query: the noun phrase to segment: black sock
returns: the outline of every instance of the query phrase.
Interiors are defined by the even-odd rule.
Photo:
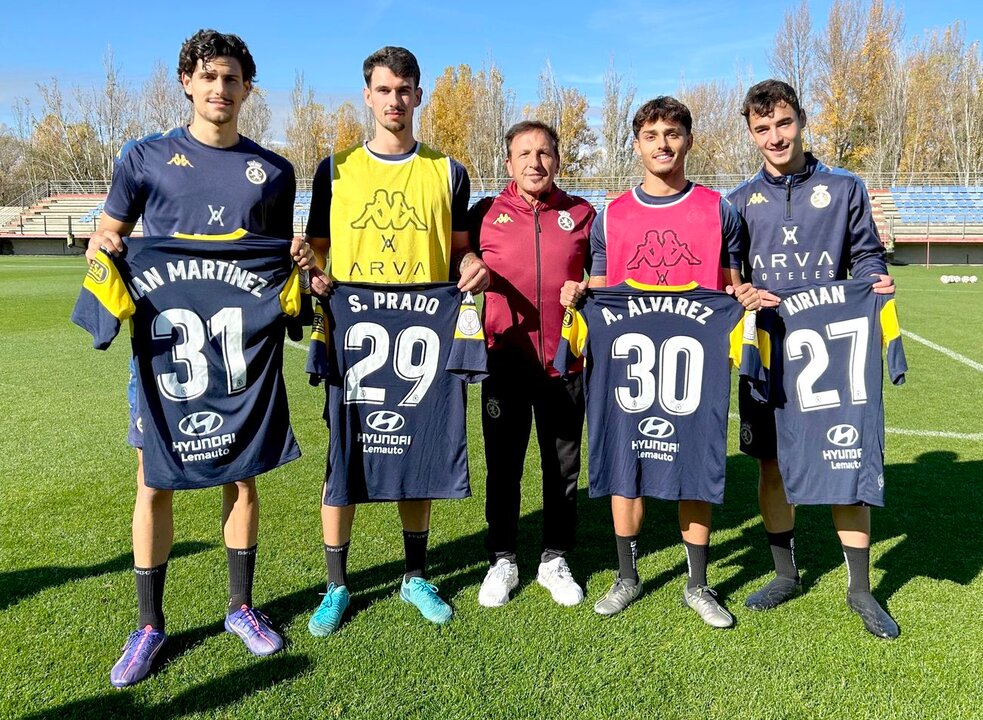
[[[324,544],[324,550],[327,580],[328,584],[333,584],[338,587],[347,586],[348,582],[347,569],[347,565],[350,543],[351,542],[347,542],[342,545],[336,546]]]
[[[229,578],[229,594],[228,613],[235,612],[242,606],[253,607],[252,593],[256,559],[257,545],[244,549],[238,549],[226,547]]]
[[[427,548],[429,536],[429,530],[421,532],[412,532],[403,530],[405,558],[405,572],[404,579],[408,580],[414,577],[425,577],[425,573],[427,557]]]
[[[783,577],[798,580],[799,576],[794,557],[794,530],[775,533],[767,532],[768,540],[773,557],[776,573],[779,577]]]
[[[852,593],[861,592],[870,592],[869,566],[870,548],[858,548],[842,546],[848,573],[848,592]]]
[[[565,551],[559,551],[546,548],[548,549],[544,549],[541,555],[541,563],[548,563],[554,560],[559,557],[565,557]]]
[[[165,631],[165,622],[162,604],[167,565],[166,563],[150,568],[144,568],[134,567],[138,605],[138,627],[143,628],[149,625],[160,631]]]
[[[616,540],[619,562],[619,577],[636,583],[640,580],[637,571],[638,545],[638,535],[628,536],[624,536],[616,535]]]
[[[689,589],[708,585],[707,576],[708,553],[709,545],[697,545],[684,541],[684,545],[687,557],[688,573],[687,583],[686,587]]]

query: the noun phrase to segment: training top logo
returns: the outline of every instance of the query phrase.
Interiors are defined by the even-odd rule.
[[[675,433],[675,429],[672,423],[665,419],[655,416],[642,419],[639,423],[638,428],[639,432],[648,437],[656,439],[663,439],[671,436]]]
[[[188,160],[184,154],[180,153],[175,153],[172,157],[166,164],[171,165],[175,165],[181,167],[195,167]]]
[[[224,423],[223,417],[217,413],[209,411],[198,411],[185,416],[179,421],[178,426],[179,430],[186,435],[195,437],[199,437],[214,434],[221,428]]]
[[[366,419],[366,424],[372,429],[384,433],[391,433],[400,430],[405,424],[405,418],[400,414],[396,412],[387,410],[381,410],[369,414]]]
[[[512,218],[506,213],[501,213],[493,222],[493,224],[503,224],[507,223],[514,222]]]
[[[557,223],[560,228],[568,232],[572,231],[575,227],[575,222],[569,211],[560,211]]]
[[[677,234],[674,230],[669,229],[660,233],[656,229],[646,232],[643,242],[638,245],[634,255],[627,265],[628,270],[636,270],[644,264],[656,270],[676,266],[683,260],[690,265],[702,265],[701,261],[689,248],[687,244],[679,240]],[[661,273],[659,281],[665,284],[667,273]]]
[[[768,202],[767,198],[760,192],[756,192],[751,195],[746,204],[748,206],[766,203]]]
[[[827,439],[830,443],[839,447],[849,447],[855,445],[860,439],[858,430],[853,426],[848,424],[841,424],[829,428],[827,435]]]
[[[257,185],[263,184],[267,179],[267,174],[259,161],[255,160],[249,160],[247,163],[247,167],[245,173],[246,179],[251,183]]]
[[[362,214],[350,224],[353,229],[365,229],[370,222],[380,229],[393,229],[402,230],[411,225],[415,230],[424,231],[428,229],[417,210],[408,204],[403,191],[393,191],[391,195],[384,189],[376,189],[372,200],[366,204]]]
[[[828,187],[824,185],[818,185],[814,187],[810,201],[813,207],[820,209],[826,208],[831,203],[831,196],[828,191]]]

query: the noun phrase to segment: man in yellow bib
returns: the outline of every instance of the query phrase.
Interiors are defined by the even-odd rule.
[[[364,144],[330,156],[320,163],[314,178],[307,237],[320,261],[325,261],[330,280],[384,284],[442,282],[457,276],[461,291],[482,292],[488,284],[488,268],[469,250],[467,212],[471,185],[463,165],[415,140],[413,130],[413,112],[421,104],[420,69],[415,56],[403,47],[385,47],[369,56],[363,64],[364,98],[375,119],[374,137]],[[338,628],[349,603],[347,559],[357,499],[349,496],[346,478],[327,469],[321,513],[328,586],[322,602],[309,621],[309,629],[314,636],[327,636]],[[453,612],[424,577],[432,500],[414,498],[397,501],[403,528],[406,562],[400,597],[417,607],[425,618],[439,624],[449,620]],[[321,291],[321,279],[312,280],[313,291]]]

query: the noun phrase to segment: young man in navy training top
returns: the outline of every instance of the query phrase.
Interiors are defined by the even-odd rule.
[[[287,160],[238,134],[238,115],[251,90],[256,72],[255,62],[241,37],[202,29],[183,42],[178,61],[178,78],[193,109],[190,125],[125,144],[118,159],[112,183],[98,227],[88,243],[86,256],[90,261],[101,249],[115,256],[125,251],[122,237],[129,236],[141,216],[145,236],[191,235],[224,236],[238,230],[290,240],[296,182],[293,168]],[[137,490],[132,525],[134,565],[139,613],[136,630],[130,635],[109,679],[116,688],[131,685],[145,678],[166,639],[163,594],[168,559],[173,541],[173,491],[151,488],[144,483],[142,424],[137,400],[135,371],[131,362],[129,444],[137,450]],[[252,606],[259,512],[255,477],[223,485],[223,531],[229,571],[229,597],[225,627],[240,637],[253,655],[269,655],[282,648],[283,640],[270,626],[270,620]],[[308,266],[313,256],[299,239],[290,248],[295,261]]]
[[[883,249],[873,220],[869,199],[862,181],[847,170],[827,167],[802,148],[806,115],[792,86],[777,80],[766,80],[748,89],[741,111],[751,136],[763,158],[762,170],[727,196],[742,216],[747,232],[743,257],[751,281],[761,291],[762,307],[776,306],[779,299],[767,291],[805,284],[869,276],[876,293],[893,294],[894,281],[887,273]],[[745,605],[752,610],[769,610],[800,594],[802,588],[794,557],[794,508],[787,500],[777,459],[775,420],[772,408],[751,398],[750,385],[742,381],[740,388],[741,450],[759,460],[759,502],[777,576],[748,598]],[[860,615],[868,631],[881,638],[895,638],[900,633],[897,624],[870,593],[869,574],[870,510],[866,504],[832,505],[832,516],[849,571],[848,606]]]

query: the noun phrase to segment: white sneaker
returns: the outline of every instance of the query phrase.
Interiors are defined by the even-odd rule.
[[[518,571],[517,564],[505,558],[500,558],[488,571],[479,589],[478,601],[481,606],[490,608],[504,606],[509,600],[509,594],[518,584]]]
[[[546,563],[540,563],[537,578],[538,583],[549,590],[554,601],[563,606],[574,606],[580,603],[584,597],[584,592],[574,579],[567,563],[563,557],[558,557]]]

